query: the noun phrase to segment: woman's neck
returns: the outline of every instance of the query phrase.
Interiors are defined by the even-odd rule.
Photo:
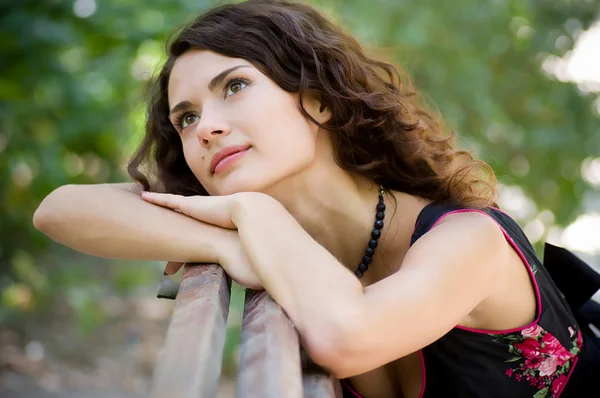
[[[379,186],[366,178],[352,175],[336,166],[326,170],[320,168],[312,173],[308,170],[301,178],[289,179],[280,184],[269,193],[280,201],[310,235],[330,252],[343,264],[354,272],[363,257],[373,229],[379,192]],[[398,269],[408,247],[417,215],[427,202],[419,198],[398,192],[385,192],[384,199],[386,206],[384,226],[372,263],[362,279],[364,286],[385,278]]]

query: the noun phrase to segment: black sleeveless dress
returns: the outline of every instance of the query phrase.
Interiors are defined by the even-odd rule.
[[[420,351],[423,375],[423,380],[420,398],[459,398],[482,397],[498,398],[587,397],[600,397],[600,348],[596,337],[587,333],[589,329],[582,329],[564,296],[554,283],[550,275],[536,255],[532,246],[516,222],[502,211],[492,208],[481,210],[465,209],[449,204],[431,203],[421,211],[411,241],[411,245],[438,223],[444,216],[462,212],[481,212],[495,220],[508,241],[521,258],[528,270],[534,287],[537,301],[536,317],[530,324],[516,329],[494,331],[473,329],[457,326],[442,337]],[[344,397],[360,397],[348,381],[342,381]]]

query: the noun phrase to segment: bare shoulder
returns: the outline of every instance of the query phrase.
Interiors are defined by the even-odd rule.
[[[492,264],[502,265],[510,251],[510,247],[507,243],[502,229],[492,217],[483,211],[474,210],[470,211],[459,211],[443,216],[429,231],[416,241],[407,254],[407,260],[422,263],[452,264],[463,266],[471,264],[474,269],[483,261],[493,266],[484,268],[489,269],[495,268]]]
[[[450,239],[455,239],[458,237],[470,237],[479,241],[489,239],[493,241],[496,240],[502,242],[505,240],[502,228],[490,215],[481,210],[467,210],[450,213],[441,217],[430,231],[432,234],[435,230],[436,235],[448,234]]]

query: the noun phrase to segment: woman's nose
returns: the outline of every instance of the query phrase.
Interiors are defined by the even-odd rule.
[[[196,130],[197,137],[201,145],[208,149],[213,142],[229,134],[230,128],[223,118],[217,114],[207,115],[203,113],[202,117],[198,123]]]

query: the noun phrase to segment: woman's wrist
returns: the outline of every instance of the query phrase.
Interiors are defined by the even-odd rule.
[[[212,241],[209,245],[208,250],[211,255],[212,262],[219,263],[223,261],[229,253],[230,253],[234,250],[239,250],[240,243],[238,234],[236,230],[234,230],[219,228],[219,232],[215,233]]]
[[[244,192],[242,193],[234,194],[235,198],[230,210],[231,218],[232,223],[240,230],[250,223],[255,222],[257,218],[267,217],[275,211],[279,209],[285,210],[282,204],[272,197],[263,193],[249,192]]]

